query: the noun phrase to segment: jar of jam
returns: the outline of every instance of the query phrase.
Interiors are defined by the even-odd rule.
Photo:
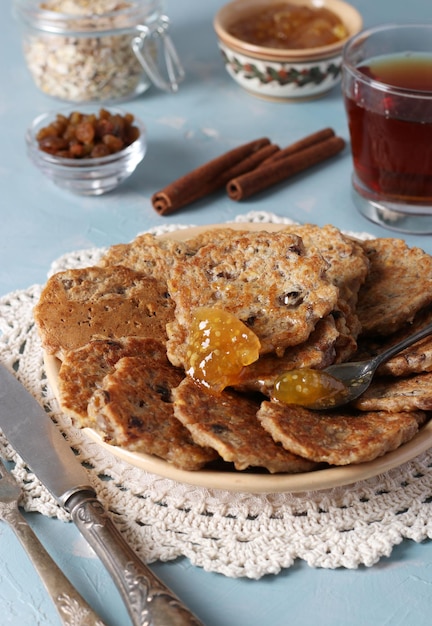
[[[184,75],[183,69],[169,34],[169,20],[163,11],[161,0],[14,0],[14,11],[22,26],[23,52],[30,72],[37,87],[47,95],[70,102],[122,101],[138,95],[146,91],[152,83],[161,89],[171,92],[176,91]],[[158,58],[165,59],[162,68]]]

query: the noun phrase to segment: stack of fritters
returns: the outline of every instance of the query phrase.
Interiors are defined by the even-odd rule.
[[[409,441],[429,418],[432,401],[432,339],[420,342],[382,366],[370,388],[354,405],[338,410],[319,412],[280,403],[270,399],[274,381],[283,371],[305,367],[320,369],[337,362],[367,358],[429,322],[432,317],[432,257],[398,239],[354,240],[332,226],[289,226],[272,232],[227,228],[210,229],[184,241],[144,234],[130,243],[114,246],[105,254],[98,266],[61,272],[50,278],[34,311],[44,351],[61,359],[58,383],[60,404],[79,427],[92,427],[109,443],[134,451],[155,455],[182,469],[195,470],[220,462],[232,464],[235,469],[262,468],[270,472],[306,472],[330,465],[343,465],[369,461]],[[196,307],[221,308],[236,316],[255,332],[261,343],[260,359],[243,370],[238,385],[214,396],[186,376],[188,335]]]

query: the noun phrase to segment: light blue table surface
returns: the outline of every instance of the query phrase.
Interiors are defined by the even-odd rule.
[[[166,223],[202,224],[222,222],[252,210],[262,210],[321,225],[332,223],[343,229],[366,231],[382,236],[393,234],[365,221],[353,207],[350,185],[351,162],[349,152],[308,174],[241,204],[233,202],[222,193],[166,218],[158,216],[150,204],[151,194],[184,172],[234,146],[258,136],[268,136],[282,145],[329,125],[348,140],[347,127],[339,88],[335,89],[324,98],[304,103],[274,103],[254,98],[236,86],[223,69],[211,21],[222,0],[167,0],[166,8],[172,22],[171,32],[187,73],[178,95],[169,95],[154,89],[127,104],[127,108],[145,121],[148,132],[148,155],[130,180],[113,193],[97,198],[82,198],[57,189],[36,170],[26,156],[24,137],[26,127],[39,112],[59,108],[60,104],[40,93],[34,86],[23,61],[18,27],[11,15],[11,1],[3,0],[0,7],[1,25],[0,50],[0,295],[44,282],[51,262],[68,251],[131,240],[138,232]],[[313,569],[301,561],[277,576],[267,576],[258,581],[231,579],[193,567],[186,559],[152,565],[153,570],[193,609],[206,626],[285,626],[296,623],[303,626],[426,625],[431,623],[432,595],[432,542],[417,543],[405,541],[372,568],[327,570]],[[130,621],[110,577],[72,525],[30,513],[26,517],[68,577],[110,626],[127,626]],[[58,626],[58,616],[26,556],[7,526],[0,524],[0,625],[5,626]],[[397,2],[391,0],[353,0],[368,26],[388,21],[424,21],[432,18],[431,3],[420,0]],[[432,239],[426,236],[406,239],[432,253]]]

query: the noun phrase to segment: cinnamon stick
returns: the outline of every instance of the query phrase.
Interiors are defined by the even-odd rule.
[[[222,173],[220,180],[216,181],[218,186],[225,186],[228,181],[236,177],[253,170],[281,151],[280,147],[275,144],[271,143],[259,149],[248,157]],[[220,181],[222,185],[219,185]]]
[[[271,160],[271,159],[254,170],[237,177],[228,182],[226,188],[228,194],[231,199],[238,201],[245,199],[276,184],[337,154],[345,147],[345,142],[342,138],[334,136],[308,147],[283,158]]]
[[[191,171],[154,194],[152,198],[152,204],[155,210],[161,215],[167,215],[225,186],[232,176],[231,169],[270,144],[270,140],[264,137],[242,145],[223,154]],[[247,169],[239,169],[236,175],[248,171]],[[245,166],[250,169],[250,164]]]
[[[269,157],[266,161],[273,161],[281,159],[301,151],[302,150],[335,136],[335,131],[331,128],[324,128],[301,139],[280,150],[279,152]]]

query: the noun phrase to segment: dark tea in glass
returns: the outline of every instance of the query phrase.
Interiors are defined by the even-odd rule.
[[[356,204],[366,217],[397,230],[420,233],[432,232],[432,25],[380,27],[360,34],[348,44],[344,53],[343,80],[343,90],[350,134],[354,169],[353,184],[357,197]]]

